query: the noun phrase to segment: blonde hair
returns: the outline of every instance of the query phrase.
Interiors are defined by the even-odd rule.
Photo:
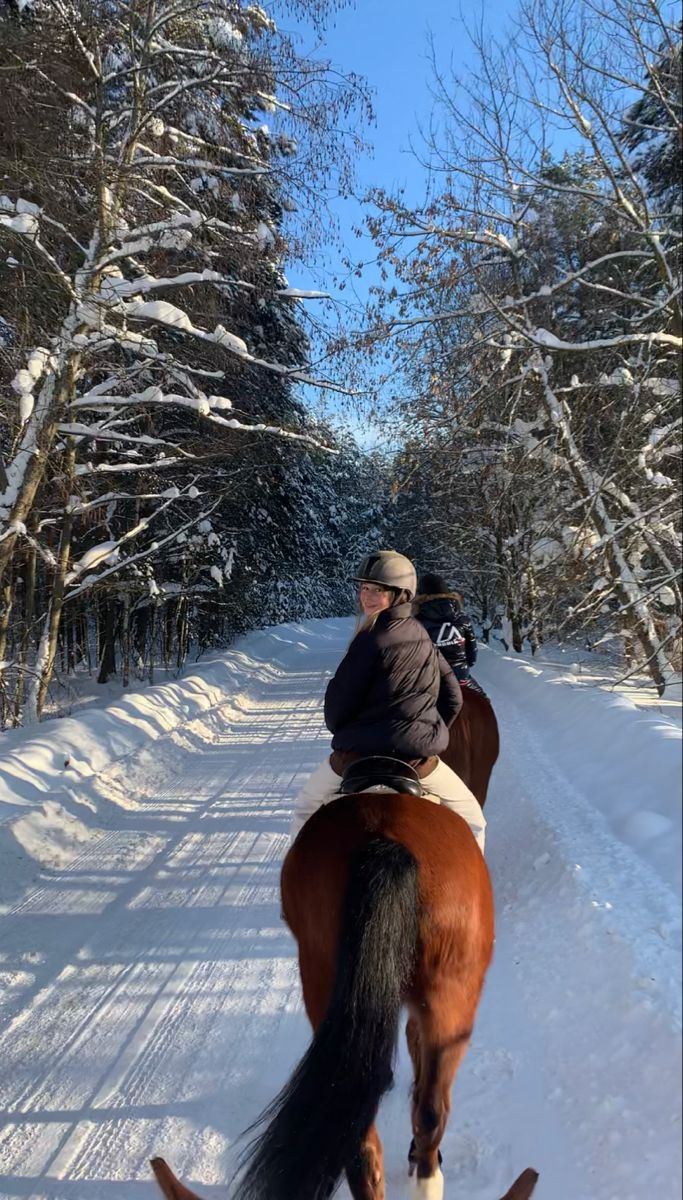
[[[358,634],[363,631],[368,631],[373,628],[381,612],[377,612],[367,616],[361,611],[357,614],[355,627],[349,645],[353,641]]]
[[[363,612],[362,607],[359,601],[355,627],[349,643],[349,646],[360,632],[371,630],[376,622],[382,611],[389,611],[385,609],[367,616]],[[405,591],[398,591],[395,589],[390,588],[385,590],[395,591],[395,595],[389,608],[392,608],[401,603],[407,601],[408,597]]]

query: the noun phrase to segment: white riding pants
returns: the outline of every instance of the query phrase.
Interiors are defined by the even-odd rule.
[[[482,853],[484,852],[486,821],[481,807],[473,794],[456,773],[439,759],[437,767],[420,781],[425,793],[425,799],[444,805],[465,819],[472,831]],[[328,756],[307,780],[295,799],[290,826],[290,838],[294,839],[308,818],[321,806],[335,799],[339,794],[340,778],[331,768]]]

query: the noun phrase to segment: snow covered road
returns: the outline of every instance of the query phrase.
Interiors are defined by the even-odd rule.
[[[158,1152],[209,1200],[226,1197],[235,1137],[273,1096],[307,1042],[292,940],[279,920],[278,879],[291,798],[302,777],[322,758],[327,744],[319,703],[324,683],[348,641],[349,622],[331,621],[284,627],[272,660],[253,659],[244,691],[211,711],[211,741],[188,740],[182,755],[162,736],[147,757],[145,796],[138,807],[120,807],[64,866],[51,868],[0,919],[0,1018],[0,1197],[40,1200],[155,1200],[147,1159]],[[680,925],[667,852],[668,829],[657,844],[655,811],[640,842],[615,805],[595,804],[585,753],[618,759],[622,751],[607,738],[613,714],[605,712],[605,739],[584,748],[579,784],[568,766],[561,719],[569,698],[530,671],[491,652],[482,655],[480,678],[493,697],[501,727],[502,751],[487,805],[489,861],[498,903],[498,942],[473,1042],[455,1087],[453,1114],[444,1147],[447,1198],[496,1200],[525,1165],[541,1172],[538,1200],[680,1200]],[[406,1196],[405,1161],[409,1139],[406,1060],[402,1052],[398,1083],[382,1109],[390,1200]],[[594,775],[607,787],[596,756]]]

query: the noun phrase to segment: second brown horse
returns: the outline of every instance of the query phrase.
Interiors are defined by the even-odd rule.
[[[500,748],[498,724],[492,704],[487,697],[467,686],[462,686],[463,706],[457,719],[451,727],[449,745],[441,758],[465,782],[483,808],[486,800],[491,774],[498,757]]]

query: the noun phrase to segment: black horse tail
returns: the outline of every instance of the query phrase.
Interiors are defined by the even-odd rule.
[[[334,1193],[344,1170],[358,1165],[363,1137],[374,1120],[383,1095],[392,1085],[401,1003],[413,969],[418,935],[418,872],[416,859],[404,846],[379,835],[367,843],[352,859],[345,903],[334,988],[328,1012],[289,1082],[259,1120],[269,1122],[265,1132],[249,1147],[242,1162],[243,1172],[235,1195],[241,1200],[325,1200]]]

